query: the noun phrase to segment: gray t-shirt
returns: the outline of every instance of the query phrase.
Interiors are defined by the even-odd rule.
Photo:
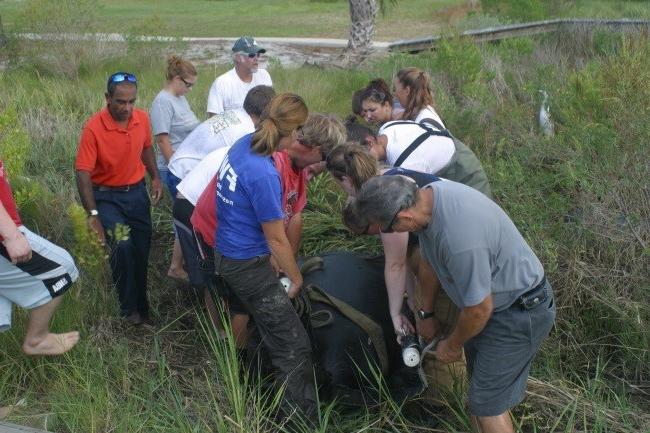
[[[483,194],[465,185],[450,181],[440,181],[428,185],[433,191],[434,198],[432,220],[426,228],[417,233],[422,254],[436,271],[443,288],[455,304],[460,308],[477,305],[492,292],[494,311],[500,311],[511,305],[517,297],[540,283],[545,273],[541,263],[505,212],[495,203]]]
[[[192,111],[185,96],[176,96],[165,90],[161,90],[154,99],[151,106],[150,114],[153,136],[167,132],[173,150],[176,150],[179,145],[187,136],[200,122]],[[166,169],[167,163],[159,149],[157,149],[157,164],[159,169]]]

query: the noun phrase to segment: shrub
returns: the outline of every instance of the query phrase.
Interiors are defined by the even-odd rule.
[[[0,156],[4,162],[7,171],[13,176],[23,176],[25,165],[31,150],[31,145],[27,133],[21,125],[16,109],[12,105],[0,111]]]

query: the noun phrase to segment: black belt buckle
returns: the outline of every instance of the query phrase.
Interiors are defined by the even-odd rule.
[[[140,181],[133,184],[121,186],[113,186],[97,185],[93,185],[93,188],[98,191],[103,192],[111,191],[114,192],[127,192],[136,187],[140,185],[143,181],[143,180]]]
[[[543,303],[548,299],[549,295],[549,291],[546,287],[546,279],[544,278],[541,283],[531,290],[521,295],[517,300],[519,304],[523,309],[527,310],[531,310],[535,308],[539,305]]]

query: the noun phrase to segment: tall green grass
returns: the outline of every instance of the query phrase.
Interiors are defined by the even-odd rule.
[[[303,95],[312,111],[331,111],[343,116],[349,112],[351,94],[373,76],[391,77],[400,67],[416,65],[431,71],[437,106],[449,128],[479,155],[488,173],[496,197],[540,257],[557,294],[558,321],[533,367],[529,398],[514,413],[521,431],[554,432],[589,431],[604,432],[645,431],[649,428],[647,382],[650,372],[650,266],[650,205],[648,149],[650,138],[650,45],[646,37],[586,32],[577,34],[514,40],[497,45],[476,46],[462,40],[447,41],[436,53],[394,56],[352,71],[304,67],[292,70],[273,65],[271,72],[278,91],[289,90]],[[59,432],[184,432],[277,431],[271,416],[277,397],[252,384],[238,381],[238,366],[231,343],[216,337],[183,291],[162,276],[171,240],[168,206],[155,210],[155,236],[150,274],[152,308],[161,325],[154,331],[128,329],[118,321],[115,297],[102,261],[81,261],[82,277],[69,294],[53,322],[53,330],[81,329],[82,339],[77,348],[59,359],[30,359],[19,353],[27,315],[17,309],[13,330],[0,336],[0,405],[27,402],[12,413],[9,420]],[[0,155],[12,167],[21,167],[25,223],[72,251],[80,251],[79,223],[67,208],[75,201],[73,162],[82,122],[102,107],[106,76],[118,69],[134,71],[139,79],[138,105],[146,110],[163,83],[164,54],[154,50],[100,61],[91,69],[80,68],[73,79],[17,62],[0,76]],[[322,402],[320,432],[383,431],[430,431],[436,424],[445,431],[467,431],[468,425],[461,392],[440,413],[411,406],[401,407],[386,399],[380,406],[350,411],[335,403]],[[343,195],[325,175],[311,184],[305,219],[302,251],[307,255],[334,248],[376,253],[377,240],[350,236],[339,221]],[[200,117],[204,111],[208,86],[225,67],[199,69],[199,81],[189,95],[190,105]],[[535,118],[540,102],[538,89],[547,90],[557,135],[546,139],[538,132]],[[26,147],[9,147],[14,138],[21,137]],[[81,254],[95,257],[92,248]]]

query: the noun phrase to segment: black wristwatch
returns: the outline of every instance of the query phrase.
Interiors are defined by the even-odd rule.
[[[434,312],[425,312],[424,310],[420,309],[417,313],[419,318],[422,320],[426,319],[431,318],[434,316]]]

